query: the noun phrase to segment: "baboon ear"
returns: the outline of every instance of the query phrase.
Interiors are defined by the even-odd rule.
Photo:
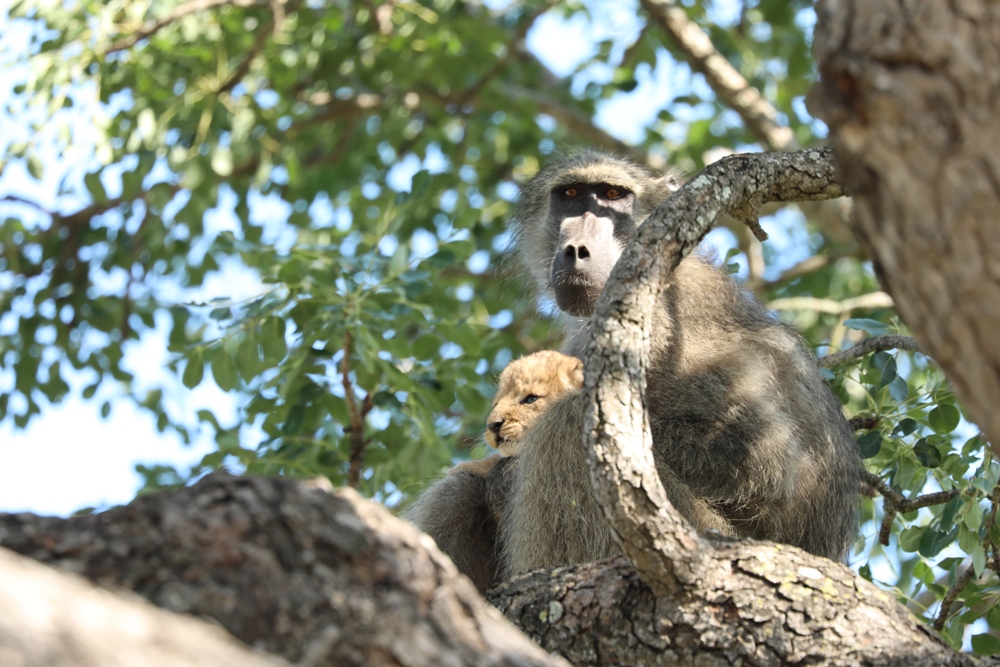
[[[672,193],[680,188],[681,182],[675,173],[668,173],[655,180],[657,188],[667,194]]]

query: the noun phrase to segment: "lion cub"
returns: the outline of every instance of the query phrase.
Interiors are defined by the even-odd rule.
[[[554,351],[541,351],[512,361],[500,375],[497,392],[493,400],[493,407],[487,419],[487,428],[484,435],[487,443],[499,452],[499,456],[491,456],[481,460],[463,462],[451,468],[450,473],[469,472],[485,477],[499,458],[517,455],[520,451],[522,435],[544,411],[549,404],[567,392],[582,388],[583,382],[583,366],[579,359]]]

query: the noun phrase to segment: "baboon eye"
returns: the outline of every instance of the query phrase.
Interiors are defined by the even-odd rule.
[[[529,394],[519,402],[522,404],[531,404],[535,402],[539,399],[539,396],[533,394]]]
[[[621,198],[625,196],[624,190],[617,188],[612,187],[607,189],[604,194],[604,198],[607,200],[616,200]]]
[[[568,187],[563,190],[562,193],[563,197],[568,198],[574,198],[578,196],[580,192],[576,188]]]

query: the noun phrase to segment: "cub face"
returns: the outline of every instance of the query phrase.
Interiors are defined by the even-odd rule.
[[[548,405],[567,392],[581,388],[583,384],[583,366],[579,359],[553,351],[542,351],[521,358],[510,363],[501,374],[497,393],[493,401],[493,408],[488,417],[485,438],[488,444],[499,451],[504,457],[519,454],[521,437]]]

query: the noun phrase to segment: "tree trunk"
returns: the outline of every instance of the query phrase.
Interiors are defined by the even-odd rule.
[[[1000,5],[986,0],[939,1],[933,0],[830,0],[819,2],[815,44],[821,79],[810,102],[815,113],[826,121],[844,181],[855,202],[855,228],[906,323],[918,334],[956,389],[970,418],[981,427],[998,455],[1000,449],[1000,348],[993,343],[1000,326],[1000,230]]]

